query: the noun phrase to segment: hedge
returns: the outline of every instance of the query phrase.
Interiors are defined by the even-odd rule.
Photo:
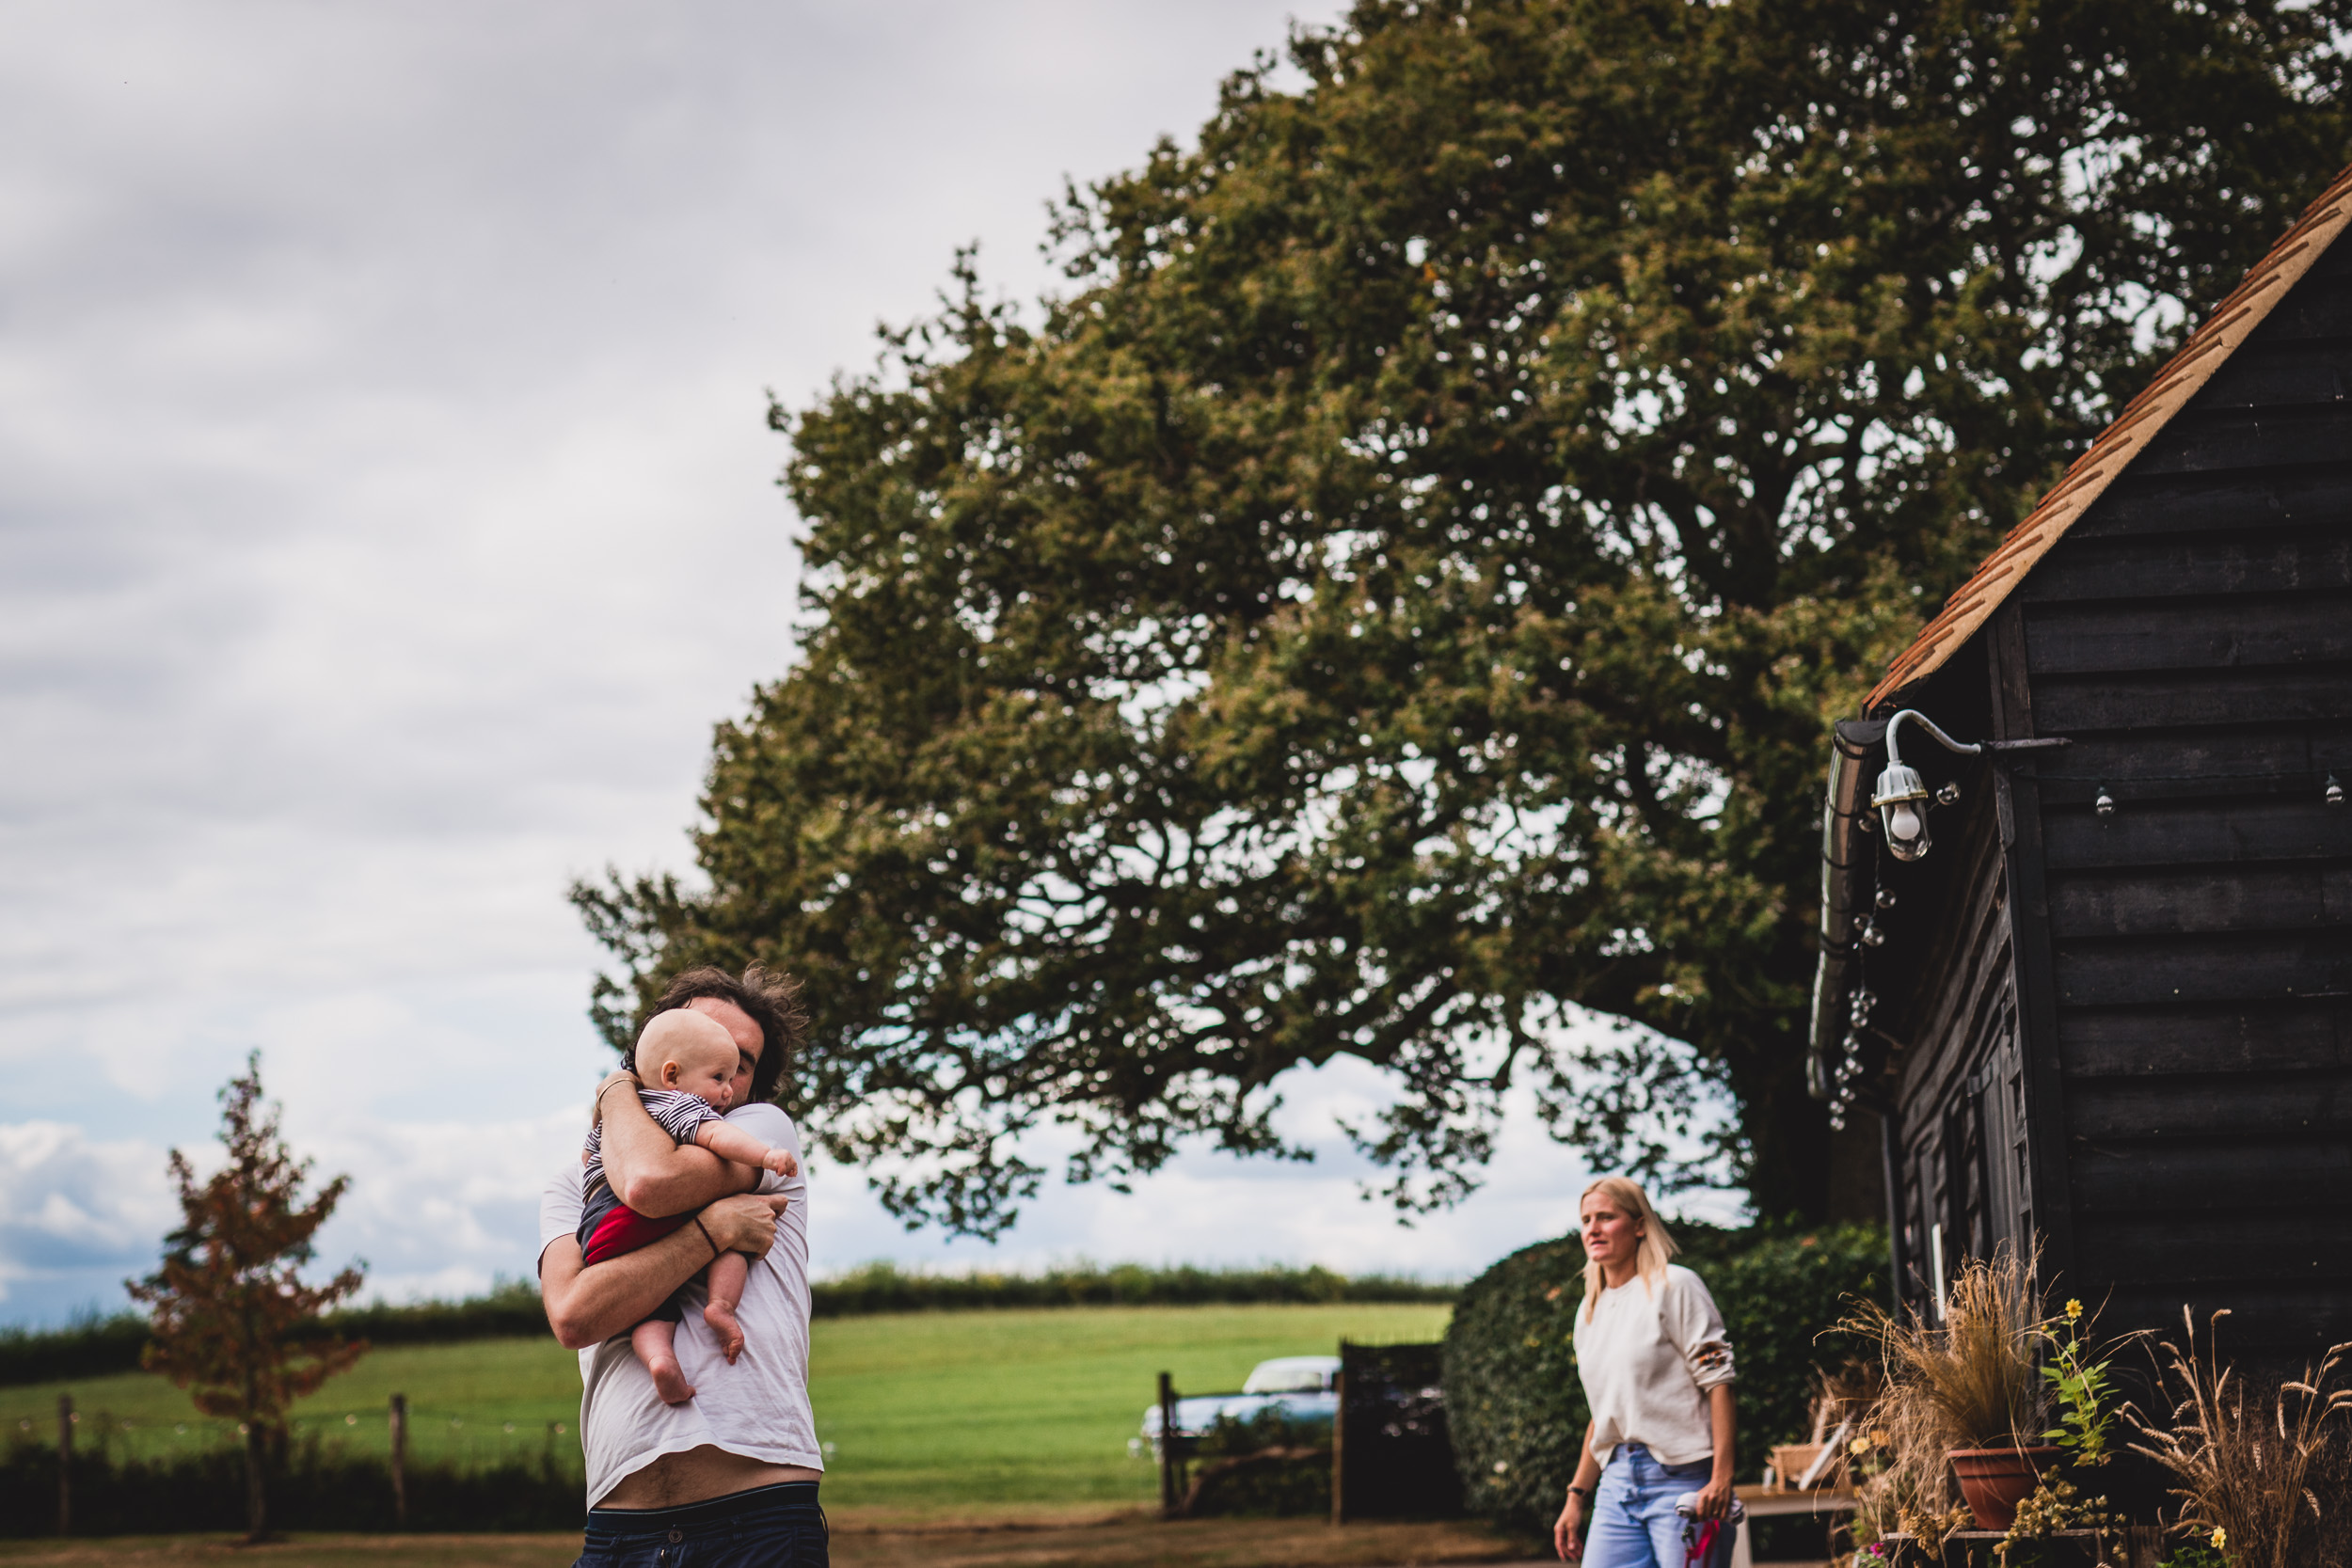
[[[1028,1274],[904,1272],[888,1263],[874,1263],[812,1286],[813,1312],[821,1317],[911,1311],[1090,1306],[1375,1303],[1442,1303],[1455,1300],[1460,1288],[1406,1277],[1375,1275],[1349,1276],[1317,1266],[1303,1269],[1273,1266],[1251,1269],[1078,1265]]]
[[[1452,1435],[1469,1510],[1511,1528],[1545,1528],[1557,1514],[1588,1417],[1572,1350],[1573,1317],[1582,1301],[1583,1249],[1573,1235],[1512,1253],[1463,1290],[1446,1340],[1445,1382]],[[1754,1481],[1775,1443],[1802,1441],[1809,1432],[1814,1370],[1860,1355],[1864,1348],[1823,1331],[1844,1315],[1846,1298],[1885,1293],[1885,1233],[1872,1226],[1740,1230],[1679,1223],[1673,1227],[1685,1263],[1699,1273],[1723,1311],[1739,1370],[1738,1477]]]
[[[242,1530],[246,1525],[242,1447],[221,1446],[186,1455],[152,1460],[119,1459],[103,1450],[77,1452],[72,1463],[72,1507],[76,1536]],[[411,1461],[405,1473],[409,1529],[452,1532],[577,1529],[585,1513],[585,1488],[577,1449],[550,1446],[537,1459],[473,1468]],[[395,1525],[389,1465],[382,1457],[357,1457],[310,1442],[295,1445],[272,1466],[267,1489],[271,1529],[390,1530]],[[56,1448],[19,1439],[0,1458],[0,1536],[44,1536],[54,1534],[59,1479]]]
[[[812,1285],[813,1314],[818,1318],[892,1312],[1078,1306],[1374,1302],[1440,1303],[1454,1300],[1460,1288],[1391,1275],[1346,1276],[1320,1267],[1234,1269],[1081,1264],[1036,1273],[928,1274],[878,1262]],[[460,1301],[372,1306],[332,1313],[323,1321],[329,1329],[379,1345],[540,1336],[549,1332],[534,1282],[508,1280],[484,1295]],[[0,1330],[0,1386],[50,1382],[135,1370],[147,1338],[146,1318],[128,1312],[105,1318],[89,1317],[57,1331]]]

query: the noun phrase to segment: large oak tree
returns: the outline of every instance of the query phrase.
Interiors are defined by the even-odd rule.
[[[597,1004],[614,1031],[681,965],[761,959],[806,974],[818,1030],[791,1089],[833,1150],[877,1165],[899,1212],[989,1234],[1040,1178],[1020,1139],[1041,1118],[1079,1130],[1073,1176],[1122,1180],[1200,1133],[1234,1151],[1279,1151],[1266,1114],[1284,1070],[1350,1053],[1389,1071],[1402,1097],[1385,1121],[1355,1130],[1407,1206],[1449,1200],[1474,1181],[1505,1084],[1532,1081],[1558,1132],[1606,1161],[1658,1172],[1683,1158],[1661,1133],[1710,1085],[1738,1106],[1716,1164],[1769,1212],[1821,1209],[1828,1137],[1800,1072],[1824,724],[2352,151],[2339,52],[2352,4],[1749,0],[1373,0],[1231,81],[1199,138],[1060,204],[1054,233],[1069,283],[1041,302],[992,302],[967,260],[936,317],[887,336],[881,365],[774,421],[793,444],[785,482],[807,530],[803,657],[719,734],[696,845],[707,891],[651,876],[575,892],[625,973]],[[1629,1027],[1564,1033],[1581,1009]]]

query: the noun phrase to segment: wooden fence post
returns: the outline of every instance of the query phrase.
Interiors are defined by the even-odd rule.
[[[1343,1366],[1335,1379],[1336,1402],[1332,1432],[1330,1494],[1330,1522],[1335,1526],[1345,1524],[1345,1464],[1344,1459],[1348,1379],[1343,1361]],[[1343,1357],[1346,1344],[1343,1341]]]
[[[73,1401],[70,1393],[60,1393],[57,1402],[59,1469],[57,1504],[57,1533],[61,1536],[70,1534],[72,1529],[72,1479],[74,1418]]]
[[[1160,1438],[1160,1465],[1161,1497],[1164,1517],[1173,1517],[1181,1498],[1178,1475],[1176,1409],[1176,1397],[1170,1373],[1163,1370],[1158,1376],[1158,1398],[1162,1419]]]
[[[390,1472],[396,1528],[406,1528],[408,1512],[405,1469],[407,1434],[407,1401],[405,1394],[395,1393],[390,1396],[389,1416],[390,1444]]]

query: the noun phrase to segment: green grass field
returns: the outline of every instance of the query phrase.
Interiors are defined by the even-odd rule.
[[[1187,1393],[1237,1388],[1252,1364],[1268,1356],[1332,1351],[1339,1339],[1397,1343],[1439,1338],[1452,1309],[1444,1305],[1372,1305],[1097,1307],[876,1316],[820,1320],[813,1325],[811,1391],[821,1440],[829,1444],[827,1503],[959,1513],[1000,1505],[1143,1503],[1155,1494],[1152,1468],[1127,1452],[1162,1369]],[[378,1453],[389,1448],[385,1411],[394,1390],[410,1398],[412,1454],[469,1464],[534,1457],[548,1448],[577,1465],[578,1363],[550,1340],[510,1339],[376,1350],[295,1411],[296,1433]],[[52,1440],[57,1394],[71,1391],[83,1417],[76,1441],[141,1456],[235,1439],[225,1424],[198,1417],[182,1392],[151,1374],[131,1373],[72,1383],[0,1388],[0,1434]]]

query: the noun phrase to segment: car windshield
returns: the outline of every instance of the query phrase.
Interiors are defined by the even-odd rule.
[[[1328,1387],[1339,1366],[1338,1358],[1327,1356],[1281,1357],[1260,1363],[1249,1375],[1244,1386],[1244,1392],[1253,1394],[1321,1391]]]

